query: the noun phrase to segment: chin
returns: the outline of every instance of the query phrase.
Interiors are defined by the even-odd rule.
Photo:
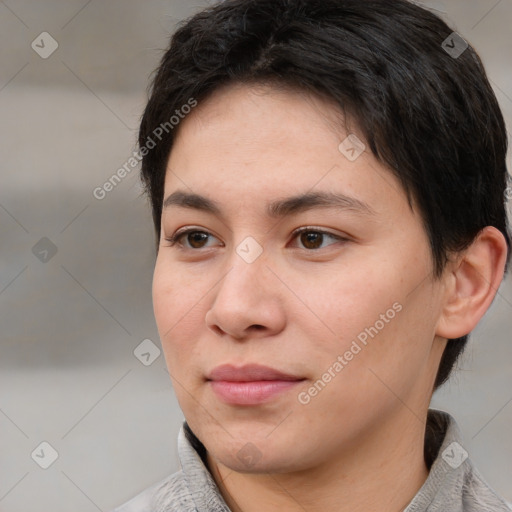
[[[219,453],[212,454],[216,460],[226,467],[235,472],[252,474],[269,473],[283,473],[291,471],[295,469],[294,464],[290,459],[290,457],[286,457],[270,449],[264,448],[261,449],[250,443],[247,443],[233,452],[229,452],[222,448]]]
[[[210,440],[207,448],[212,457],[233,471],[244,473],[284,473],[306,469],[309,464],[307,459],[307,448],[301,443],[297,442],[295,437],[285,432],[284,438],[268,436],[268,428],[266,434],[259,436],[252,436],[247,433],[238,437],[231,437],[227,434]],[[304,453],[298,450],[298,445],[306,449]]]

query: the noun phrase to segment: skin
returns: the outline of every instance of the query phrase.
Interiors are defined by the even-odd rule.
[[[163,209],[162,235],[154,273],[153,294],[155,316],[175,392],[188,424],[208,450],[208,467],[232,511],[396,511],[406,507],[429,475],[423,457],[425,422],[437,369],[447,339],[464,335],[473,328],[489,306],[502,279],[506,253],[505,239],[495,228],[486,228],[468,250],[452,258],[441,278],[434,278],[429,242],[418,211],[410,206],[396,178],[366,150],[353,163],[337,148],[350,132],[362,139],[353,120],[347,132],[335,108],[327,100],[287,90],[255,85],[230,85],[215,92],[182,121],[168,162],[164,199],[177,190],[199,194],[219,203],[221,215],[175,205]],[[259,363],[305,379],[302,383],[260,405],[244,406],[222,403],[204,378],[214,367],[223,364]],[[367,204],[373,213],[337,207],[314,208],[281,218],[268,217],[265,208],[269,202],[312,191],[343,193]],[[299,403],[298,393],[308,391],[349,348],[358,335],[382,318],[394,303],[402,308],[307,404]],[[264,252],[250,264],[235,251],[246,237],[254,237]],[[166,239],[185,226],[211,234],[204,240],[186,236],[172,246]],[[313,240],[292,233],[300,227],[311,227]],[[242,448],[254,455],[251,463],[238,455]],[[316,234],[319,229],[341,238]]]

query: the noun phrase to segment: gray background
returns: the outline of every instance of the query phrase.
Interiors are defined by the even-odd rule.
[[[174,397],[162,355],[146,367],[132,353],[145,338],[159,345],[151,304],[151,282],[154,259],[151,215],[134,170],[100,202],[91,194],[124,164],[134,151],[137,126],[145,101],[148,76],[158,62],[176,23],[207,4],[201,1],[84,0],[0,0],[0,368],[0,510],[10,512],[110,510],[177,469],[176,436],[183,418]],[[450,411],[459,421],[470,456],[491,485],[512,503],[512,343],[512,282],[510,277],[502,284],[495,302],[474,335],[456,377],[434,397],[433,406]],[[512,119],[512,0],[455,0],[426,3],[439,11],[481,53],[509,125]],[[42,59],[30,46],[46,30],[60,45],[48,59]],[[49,449],[33,451],[45,440],[58,452],[58,459],[46,470],[37,465],[50,457]],[[57,250],[43,255],[32,247]]]

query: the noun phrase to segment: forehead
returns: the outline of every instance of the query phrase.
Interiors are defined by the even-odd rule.
[[[308,137],[313,144],[317,131],[330,131],[335,138],[345,131],[345,121],[355,125],[354,119],[346,120],[338,107],[333,100],[286,85],[257,83],[251,84],[230,83],[220,87],[199,103],[179,124],[174,145],[179,145],[194,136],[199,136],[201,132],[208,131],[209,138],[213,135],[224,136],[226,140],[262,141],[266,135],[270,147],[277,143],[283,138],[292,136],[298,139]]]
[[[347,136],[354,137],[362,143],[362,136],[353,120],[345,122],[339,109],[330,101],[304,92],[283,88],[276,89],[261,85],[254,86],[236,84],[219,89],[197,106],[181,123],[168,162],[165,184],[165,200],[174,192],[179,190],[202,196],[203,200],[217,195],[221,202],[244,204],[253,201],[264,203],[268,213],[272,211],[271,200],[308,193],[336,194],[355,199],[352,204],[367,205],[366,210],[377,210],[384,197],[396,202],[397,196],[403,201],[405,194],[394,175],[367,150],[352,160],[346,152]]]

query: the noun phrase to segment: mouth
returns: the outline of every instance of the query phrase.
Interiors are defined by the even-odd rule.
[[[207,381],[215,395],[223,402],[234,405],[257,405],[272,400],[283,393],[292,389],[305,380],[305,378],[287,373],[268,367],[254,364],[238,367],[227,364],[216,367],[207,377]]]

